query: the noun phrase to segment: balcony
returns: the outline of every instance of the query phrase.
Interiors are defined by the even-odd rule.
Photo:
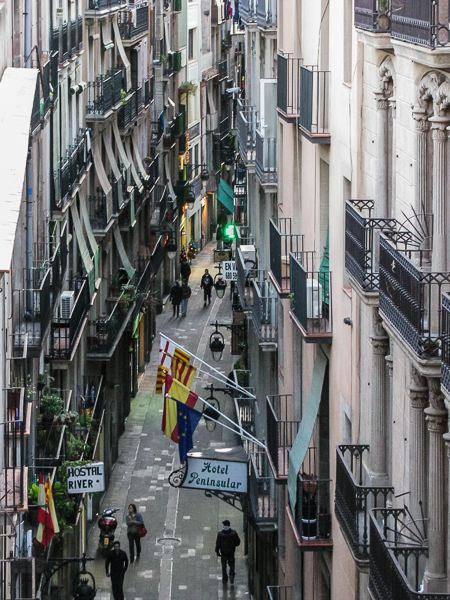
[[[276,0],[257,0],[257,25],[262,28],[273,28],[277,26],[277,5]]]
[[[52,308],[51,278],[52,274],[50,267],[40,269],[35,271],[28,284],[32,285],[31,289],[16,290],[13,292],[14,330],[14,344],[15,348],[23,347],[27,342],[29,351],[35,350],[39,350],[51,318]]]
[[[391,0],[355,0],[354,17],[355,27],[361,29],[375,33],[389,32],[391,24]]]
[[[134,44],[147,35],[149,28],[149,7],[145,4],[136,7],[134,11],[128,10],[123,10],[118,13],[118,23],[120,35],[124,46],[129,46]]]
[[[277,109],[281,116],[286,120],[294,122],[299,116],[298,97],[298,93],[300,81],[300,68],[302,63],[302,59],[293,57],[289,54],[278,53],[277,60]]]
[[[277,522],[277,490],[273,475],[269,467],[266,453],[262,452],[251,452],[249,460],[249,498],[254,520],[260,528],[266,530],[276,528]]]
[[[255,245],[255,238],[251,232],[249,226],[236,226],[236,249],[243,245]]]
[[[93,81],[87,83],[88,102],[86,108],[86,120],[105,119],[112,114],[113,102],[113,80],[111,75],[100,75]]]
[[[255,164],[258,177],[261,184],[277,184],[277,142],[276,138],[268,138],[264,136],[264,130],[256,128],[256,160]]]
[[[99,358],[99,360],[110,359],[113,355],[133,311],[134,305],[134,300],[130,302],[122,293],[121,298],[111,298],[108,303],[109,315],[101,315],[96,319],[89,322],[88,340],[87,357],[91,359]]]
[[[442,339],[442,322],[440,317],[442,309],[442,292],[447,289],[450,282],[450,273],[426,272],[420,269],[424,251],[416,248],[408,249],[408,244],[392,235],[392,242],[383,235],[380,240],[380,314],[398,333],[418,357],[425,359],[439,358]],[[397,248],[401,243],[405,245],[403,251]]]
[[[300,131],[311,143],[330,144],[329,121],[330,71],[320,71],[314,66],[300,66],[299,120]]]
[[[277,348],[278,334],[278,295],[276,290],[270,280],[265,280],[261,281],[256,278],[252,278],[251,282],[253,294],[252,295],[252,322],[256,336],[263,351],[275,351]]]
[[[291,586],[267,586],[267,600],[294,600],[294,588]]]
[[[442,334],[441,357],[441,385],[450,395],[450,294],[447,292],[442,295]]]
[[[450,600],[450,595],[442,593],[427,593],[423,591],[423,581],[428,555],[428,542],[426,532],[426,523],[422,520],[414,521],[407,508],[399,509],[378,509],[371,511],[370,520],[370,575],[368,588],[370,596],[373,600],[396,600],[400,598],[407,600]]]
[[[386,508],[387,502],[392,500],[394,492],[394,487],[372,487],[363,485],[364,476],[363,459],[363,453],[369,450],[369,445],[341,445],[336,448],[336,486],[335,513],[341,529],[355,560],[360,561],[368,561],[370,556],[370,540],[369,536],[370,514],[370,508]]]
[[[237,119],[237,129],[239,145],[239,150],[242,161],[247,165],[254,163],[256,150],[256,120],[257,114],[254,106],[252,106],[245,100],[238,100],[237,103],[238,108]]]
[[[440,47],[448,47],[450,43],[449,12],[448,0],[406,0],[399,5],[394,6],[390,16],[391,20],[391,38],[400,40],[427,47],[431,49],[436,49]]]
[[[270,267],[271,275],[277,288],[278,293],[282,295],[286,295],[291,291],[290,268],[290,260],[289,256],[291,252],[297,253],[303,251],[303,235],[295,234],[291,234],[291,218],[281,218],[274,220],[270,219]]]
[[[128,0],[88,0],[88,5],[85,11],[85,15],[86,19],[107,16],[110,12],[115,11],[126,8],[128,4]]]
[[[228,70],[227,61],[226,59],[217,63],[218,77],[219,81],[226,79],[228,75]]]
[[[90,221],[93,229],[96,230],[103,231],[107,228],[109,221],[107,214],[107,199],[105,194],[102,194],[98,196],[88,196],[89,212]]]
[[[303,472],[297,475],[297,488],[295,514],[292,513],[290,507],[286,509],[296,538],[297,544],[302,551],[330,550],[334,546],[331,534],[330,491],[330,479],[318,479],[315,474],[307,474]],[[310,447],[309,451],[314,450]]]
[[[82,179],[90,165],[91,160],[91,156],[87,149],[86,142],[86,135],[83,131],[66,151],[65,157],[61,158],[59,167],[54,173],[55,190],[54,197],[54,210],[62,210],[69,204],[69,197],[75,194]]]
[[[151,121],[151,137],[150,144],[153,146],[157,146],[161,140],[164,132],[164,124],[163,115],[161,112],[157,119]]]
[[[257,269],[254,261],[245,258],[245,256],[242,252],[241,248],[239,248],[235,255],[237,275],[237,279],[236,283],[239,294],[242,307],[244,311],[251,311],[253,306],[254,294],[253,281],[258,285],[262,285],[262,282],[266,279],[266,274],[265,270]]]
[[[131,90],[123,100],[118,112],[118,126],[121,133],[125,133],[130,126],[134,125],[137,118],[145,108],[145,95],[144,93],[145,89],[141,83],[136,89]]]
[[[239,14],[243,22],[246,24],[256,23],[256,4],[257,0],[244,0],[239,3]]]
[[[50,353],[51,358],[57,360],[72,360],[83,330],[91,304],[89,285],[87,279],[76,281],[74,286],[72,307],[70,309],[70,300],[67,300],[69,307],[67,310],[64,306],[61,306],[59,318],[54,318],[52,324],[52,343]],[[67,316],[62,314],[66,309],[69,314]]]
[[[222,116],[219,122],[219,129],[220,139],[223,140],[230,132],[231,123],[230,118],[227,114],[226,116]]]
[[[148,190],[151,191],[158,182],[160,177],[159,172],[159,155],[156,155],[151,161],[146,163],[146,173],[148,177],[147,183],[146,185]]]
[[[332,343],[332,288],[331,273],[328,269],[328,257],[324,255],[319,269],[315,270],[315,252],[301,252],[296,254],[292,253],[290,257],[291,292],[291,307],[290,314],[299,328],[306,343]]]
[[[166,151],[170,151],[174,146],[176,142],[176,121],[169,121],[166,125],[164,132],[163,139],[163,149]]]
[[[267,452],[269,463],[275,478],[276,483],[286,484],[287,482],[289,459],[289,452],[294,442],[298,432],[300,421],[293,418],[293,398],[291,394],[283,395],[267,396]]]

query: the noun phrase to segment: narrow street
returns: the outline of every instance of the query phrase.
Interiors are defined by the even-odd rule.
[[[159,335],[154,342],[151,359],[142,380],[139,392],[133,401],[125,432],[119,441],[119,459],[115,467],[102,507],[119,507],[117,536],[123,549],[128,552],[125,518],[129,503],[135,503],[142,515],[149,534],[143,539],[140,561],[130,565],[125,578],[124,588],[126,600],[172,600],[191,598],[206,600],[217,598],[240,598],[248,595],[246,559],[244,553],[243,514],[216,498],[207,498],[202,491],[172,488],[168,482],[168,475],[179,467],[178,447],[161,433],[162,397],[154,395],[158,359]],[[224,298],[219,300],[213,291],[210,307],[203,308],[203,292],[200,288],[200,279],[206,267],[214,277],[217,271],[213,267],[212,257],[215,244],[211,243],[193,261],[189,283],[192,290],[186,318],[172,317],[172,305],[167,303],[162,314],[157,316],[157,330],[162,332],[226,374],[230,372],[234,360],[229,351],[230,333],[222,329],[227,344],[221,363],[213,363],[209,349],[210,323],[217,320],[230,323],[231,309],[229,286]],[[222,586],[220,561],[214,552],[215,540],[224,519],[229,519],[241,538],[241,544],[236,553],[236,585]],[[194,435],[195,450],[203,450],[206,456],[220,458],[220,451],[238,446],[238,436],[219,426],[212,433],[207,431],[202,418]],[[104,561],[97,552],[98,540],[98,528],[93,528],[86,555],[98,557],[90,567],[96,579],[98,600],[110,600],[110,580],[105,576]],[[213,380],[201,373],[197,373],[192,389],[204,398],[210,394],[202,388]],[[222,410],[232,415],[232,399],[217,391]]]

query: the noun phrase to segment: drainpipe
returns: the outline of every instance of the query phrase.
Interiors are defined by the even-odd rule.
[[[27,289],[31,291],[32,287],[33,246],[33,177],[33,168],[31,145],[30,145],[27,157],[26,172],[26,257],[27,279]],[[31,65],[31,0],[25,0],[24,27],[24,66],[30,69]],[[27,299],[27,310],[34,310],[32,303],[32,295],[29,291]]]

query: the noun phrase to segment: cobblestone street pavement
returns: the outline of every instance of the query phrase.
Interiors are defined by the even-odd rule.
[[[135,503],[143,515],[148,534],[143,540],[140,560],[129,566],[124,586],[126,600],[174,600],[183,599],[210,600],[226,598],[249,598],[247,583],[247,567],[244,552],[243,518],[242,513],[216,498],[207,498],[203,491],[172,488],[168,482],[168,475],[179,466],[178,446],[161,433],[162,396],[154,396],[159,343],[159,335],[154,342],[150,363],[147,367],[138,393],[132,404],[125,431],[119,442],[119,457],[102,507],[121,507],[117,537],[128,554],[125,519],[128,503]],[[221,322],[231,322],[231,307],[229,286],[224,298],[219,300],[213,292],[210,306],[203,308],[203,292],[200,288],[200,279],[206,267],[214,277],[216,273],[212,261],[214,244],[210,244],[193,260],[192,273],[189,281],[192,291],[186,318],[172,318],[172,306],[168,302],[162,314],[157,317],[157,329],[227,375],[236,357],[230,356],[230,333],[222,329],[227,344],[222,362],[213,363],[209,349],[210,323],[217,319]],[[230,519],[233,528],[237,530],[241,538],[241,544],[236,553],[236,585],[222,586],[220,562],[214,551],[216,536],[226,518]],[[210,457],[221,458],[220,450],[238,445],[238,436],[219,426],[211,433],[206,430],[204,419],[201,420],[194,435],[194,443]],[[97,560],[89,566],[96,579],[98,600],[110,600],[110,580],[105,576],[104,559],[97,553]],[[194,380],[193,390],[205,398],[209,395],[204,386],[214,380],[198,372]],[[95,556],[98,544],[98,528],[94,526],[87,550],[88,556]],[[222,410],[232,415],[232,399],[218,392]]]

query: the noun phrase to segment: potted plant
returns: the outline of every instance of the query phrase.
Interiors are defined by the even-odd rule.
[[[82,440],[76,437],[72,434],[69,434],[66,440],[66,453],[69,460],[79,460],[82,454],[89,454],[90,449],[89,445]]]
[[[56,421],[58,425],[67,425],[69,426],[74,424],[78,417],[79,416],[77,412],[73,411],[63,411],[58,415],[56,416],[55,421]]]
[[[130,283],[122,285],[121,289],[120,302],[119,302],[122,309],[126,312],[128,311],[132,303],[136,301],[138,297],[138,294],[136,286]]]
[[[49,385],[46,385],[43,391],[40,404],[42,416],[42,423],[43,427],[50,427],[53,422],[54,416],[60,414],[62,410],[63,406],[63,400],[56,391],[52,389]]]
[[[38,505],[39,487],[37,483],[29,481],[28,486],[28,511],[31,525],[38,525],[38,517],[39,509]]]

